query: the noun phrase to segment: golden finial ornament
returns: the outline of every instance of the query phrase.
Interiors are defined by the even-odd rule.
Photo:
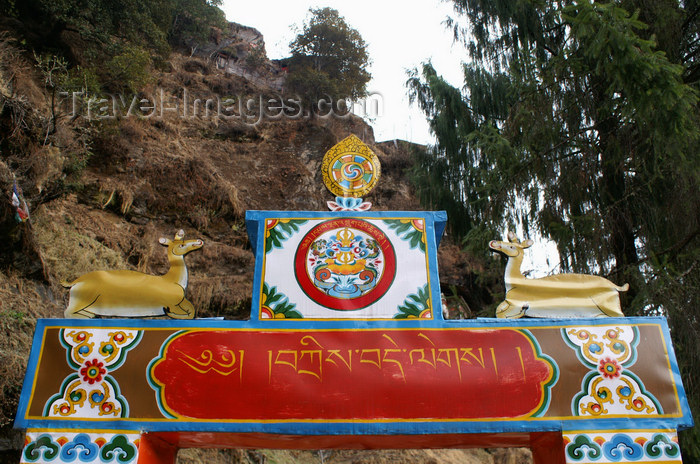
[[[370,192],[375,187],[381,172],[380,162],[376,154],[355,135],[350,135],[328,150],[322,160],[322,173],[324,183],[331,193],[340,198],[350,197],[359,198]]]

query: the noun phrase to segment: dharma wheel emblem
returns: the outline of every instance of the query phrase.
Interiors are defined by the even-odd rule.
[[[336,197],[337,204],[346,208],[351,205],[341,199],[349,197],[358,198],[370,192],[375,186],[380,176],[381,167],[377,155],[355,135],[350,135],[334,146],[325,154],[322,163],[322,174],[325,185]],[[351,201],[354,208],[357,201]],[[330,209],[335,209],[329,204]]]

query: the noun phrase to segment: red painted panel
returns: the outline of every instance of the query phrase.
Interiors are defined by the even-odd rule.
[[[177,460],[177,454],[178,448],[171,442],[156,434],[149,434],[145,433],[140,436],[137,464],[175,464]]]
[[[192,331],[174,336],[167,344],[160,359],[154,363],[150,374],[153,382],[160,387],[160,405],[175,417],[183,418],[233,420],[378,420],[510,418],[533,415],[547,399],[545,386],[556,375],[551,363],[541,356],[526,333],[511,329],[491,330],[450,329],[446,330],[390,330],[371,330],[225,331]]]

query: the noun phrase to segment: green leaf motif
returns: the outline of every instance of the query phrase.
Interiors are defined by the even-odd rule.
[[[302,319],[303,317],[301,313],[295,310],[296,305],[294,303],[290,303],[285,295],[280,292],[278,292],[276,286],[270,287],[264,282],[263,287],[261,307],[261,312],[267,312],[270,317],[276,319]]]
[[[432,307],[427,283],[414,294],[409,294],[402,305],[398,306],[398,313],[394,315],[394,319],[405,319],[420,318],[422,313],[426,311],[432,313]]]
[[[291,237],[295,233],[299,231],[299,226],[309,221],[300,219],[274,219],[275,223],[270,227],[266,224],[265,253],[269,253],[274,248],[282,248],[283,242]]]
[[[411,249],[419,248],[424,254],[426,249],[424,234],[422,230],[417,229],[411,219],[386,219],[382,221],[388,225],[390,229],[394,230],[403,240],[408,241]]]

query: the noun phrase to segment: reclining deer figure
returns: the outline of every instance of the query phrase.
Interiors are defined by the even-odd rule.
[[[502,253],[508,257],[505,273],[505,283],[506,291],[505,300],[497,307],[496,314],[498,318],[518,318],[524,316],[557,318],[580,317],[623,317],[618,294],[628,290],[629,285],[617,286],[608,280],[599,276],[579,274],[564,274],[548,276],[536,279],[525,278],[520,270],[524,255],[524,250],[533,244],[532,240],[518,241],[514,233],[509,232],[508,236],[509,242],[501,241],[490,241],[489,246],[492,250]]]
[[[65,317],[82,318],[89,318],[97,316],[112,316],[139,317],[168,315],[173,318],[184,319],[192,319],[195,315],[195,309],[190,301],[185,298],[188,276],[184,255],[203,246],[203,240],[183,240],[184,231],[180,230],[172,241],[163,237],[158,242],[167,247],[168,259],[171,268],[165,275],[157,276],[129,270],[94,271],[81,276],[73,282],[62,282],[62,286],[71,288],[69,304],[64,313]]]

